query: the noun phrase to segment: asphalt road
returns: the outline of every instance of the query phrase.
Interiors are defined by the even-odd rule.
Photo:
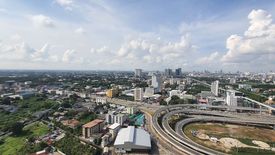
[[[245,123],[243,124],[266,125],[275,125],[275,121],[274,116],[268,116],[260,117],[257,115],[251,115],[244,114],[230,113],[214,111],[210,111],[196,110],[202,105],[175,105],[171,106],[163,107],[157,110],[153,116],[153,126],[158,134],[164,138],[168,142],[172,144],[179,149],[189,154],[209,154],[213,155],[220,154],[225,154],[214,150],[204,147],[193,142],[188,139],[180,134],[179,132],[175,132],[170,126],[168,121],[170,117],[176,114],[182,114],[180,113],[186,114],[193,118],[186,119],[184,124],[185,124],[197,121],[213,121],[228,122],[238,124]],[[158,120],[162,115],[162,122],[160,127]],[[182,130],[182,126],[178,126],[178,130],[177,128],[176,131]]]

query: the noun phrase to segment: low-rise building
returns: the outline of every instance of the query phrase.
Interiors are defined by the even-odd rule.
[[[239,84],[238,87],[239,89],[243,89],[250,90],[252,89],[252,86],[248,84]]]
[[[119,123],[115,123],[113,124],[108,127],[109,131],[112,135],[112,139],[114,140],[117,134],[121,127]]]
[[[140,128],[136,128],[133,126],[128,126],[127,128],[123,128],[119,130],[118,134],[114,143],[115,152],[119,153],[123,153],[135,151],[142,152],[147,152],[151,150],[151,141],[149,133],[144,130]]]
[[[106,133],[105,135],[101,137],[101,147],[104,147],[108,145],[111,141],[111,139],[112,135],[110,133]]]
[[[83,137],[88,138],[90,138],[92,134],[101,132],[103,130],[104,124],[104,120],[96,119],[82,126],[82,133]]]
[[[79,127],[80,122],[78,120],[72,119],[68,119],[70,120],[64,120],[60,122],[65,126],[67,126],[73,129],[75,129],[78,125]]]
[[[105,104],[107,103],[107,98],[103,97],[96,97],[96,103],[100,103]]]

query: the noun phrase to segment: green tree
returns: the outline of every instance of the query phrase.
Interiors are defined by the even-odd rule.
[[[161,99],[160,104],[161,105],[167,105],[167,102],[163,99]]]
[[[35,141],[35,137],[32,135],[27,138],[27,139],[29,143],[34,143]]]
[[[174,105],[175,104],[179,104],[179,102],[180,98],[178,96],[174,95],[171,97],[171,101],[170,99],[169,104]]]
[[[11,128],[11,132],[15,135],[20,135],[22,132],[24,126],[23,123],[19,122],[15,122],[17,123],[12,124]]]
[[[11,99],[9,97],[5,97],[2,101],[2,104],[9,105],[11,104]]]

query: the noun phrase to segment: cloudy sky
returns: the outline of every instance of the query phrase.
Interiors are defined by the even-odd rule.
[[[147,70],[164,70],[164,68],[175,68],[180,67],[187,71],[198,70],[209,70],[213,71],[222,69],[226,71],[275,71],[275,21],[275,4],[274,0],[257,1],[253,0],[240,1],[216,0],[194,0],[190,1],[178,0],[169,1],[164,0],[58,0],[0,0],[0,69],[45,69],[88,70],[132,70],[137,67]]]

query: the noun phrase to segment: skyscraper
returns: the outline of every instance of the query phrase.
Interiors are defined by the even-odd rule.
[[[168,76],[166,77],[172,76],[173,72],[172,69],[167,68],[166,70],[165,68],[165,76]]]
[[[142,69],[135,69],[135,77],[141,77],[142,73]]]
[[[175,71],[176,78],[177,77],[181,77],[182,75],[182,69],[181,68],[177,68]]]
[[[229,84],[230,83],[231,84],[235,84],[236,83],[236,79],[234,78],[230,78]]]
[[[218,80],[214,81],[211,85],[211,91],[215,96],[219,96],[218,95],[219,81]]]
[[[159,75],[155,74],[153,74],[152,77],[152,86],[155,90],[156,94],[157,93],[161,91],[161,80]]]
[[[142,101],[143,99],[143,89],[141,88],[135,88],[134,91],[134,97],[135,101]]]
[[[237,93],[233,90],[228,90],[226,93],[226,104],[229,106],[237,106],[237,96],[234,94]]]

